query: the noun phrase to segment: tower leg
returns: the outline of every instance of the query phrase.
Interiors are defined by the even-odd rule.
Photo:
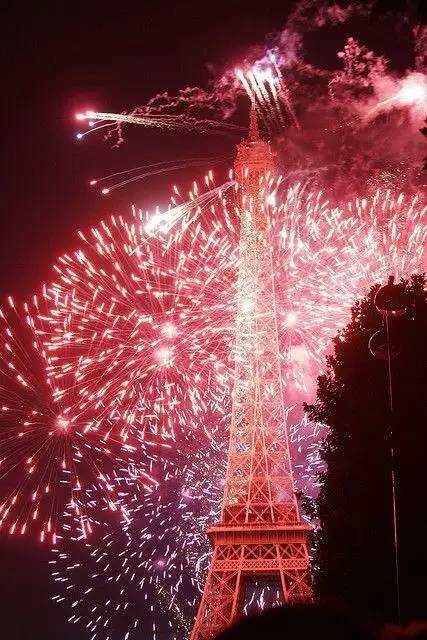
[[[218,633],[232,624],[236,620],[241,598],[241,571],[216,571],[212,567],[207,578],[201,602],[191,636],[191,640],[212,640]]]
[[[305,538],[306,530],[301,526],[296,540],[295,533],[282,530],[282,541],[274,543],[264,542],[256,544],[254,532],[246,532],[239,543],[235,540],[227,545],[222,542],[215,545],[210,569],[190,640],[211,640],[221,631],[234,623],[242,614],[244,606],[246,580],[274,577],[279,583],[282,603],[305,601],[312,599],[309,583],[309,561]]]

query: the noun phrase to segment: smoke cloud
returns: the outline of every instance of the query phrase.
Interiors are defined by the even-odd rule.
[[[427,177],[422,171],[425,141],[419,132],[426,114],[427,94],[426,61],[427,29],[409,12],[394,18],[388,14],[375,16],[375,30],[387,34],[388,41],[398,36],[399,29],[405,28],[412,51],[408,53],[411,60],[406,69],[394,69],[385,54],[363,44],[364,25],[368,28],[372,13],[376,8],[376,2],[343,3],[309,0],[302,0],[296,4],[279,30],[268,36],[265,43],[255,45],[241,57],[237,64],[242,71],[254,68],[263,73],[275,65],[284,82],[289,116],[275,128],[267,128],[265,132],[275,145],[282,163],[282,171],[289,181],[301,180],[315,188],[321,188],[337,203],[374,192],[379,188],[399,189],[409,193],[424,192]],[[207,88],[187,87],[172,95],[165,91],[133,111],[139,114],[175,114],[194,118],[233,122],[245,91],[236,73],[236,61],[226,69],[212,78]],[[323,30],[337,28],[342,45],[336,53],[336,65],[322,65],[307,55],[307,41],[325,38]]]

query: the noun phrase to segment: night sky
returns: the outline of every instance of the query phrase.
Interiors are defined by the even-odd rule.
[[[239,0],[207,2],[173,2],[144,0],[139,2],[83,3],[38,2],[23,11],[23,3],[9,3],[9,8],[3,11],[2,38],[2,196],[0,272],[0,300],[11,294],[19,300],[28,296],[51,277],[51,265],[57,256],[77,245],[76,229],[87,228],[113,213],[125,213],[133,202],[145,209],[168,200],[169,186],[198,174],[193,170],[135,185],[103,199],[87,185],[92,177],[149,162],[200,155],[233,153],[233,139],[166,133],[135,127],[127,130],[127,141],[117,150],[98,135],[77,143],[74,136],[79,127],[74,119],[75,112],[88,109],[118,111],[144,103],[153,95],[164,90],[174,91],[186,85],[206,86],[208,64],[214,64],[220,70],[236,61],[253,44],[264,41],[265,35],[280,28],[292,3],[286,1],[254,3]],[[62,612],[49,603],[51,588],[43,549],[29,538],[14,540],[5,537],[0,540],[2,578],[0,590],[2,634],[10,639],[41,638],[75,638],[76,630],[65,625]],[[335,55],[336,43],[318,42],[314,55],[319,58]]]

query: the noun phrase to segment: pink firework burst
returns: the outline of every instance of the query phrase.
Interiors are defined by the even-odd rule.
[[[209,173],[203,191],[195,182],[185,198],[176,187],[169,209],[149,215],[135,210],[127,217],[113,217],[87,234],[80,233],[82,248],[61,258],[55,267],[58,276],[26,310],[22,321],[16,319],[29,335],[27,342],[41,365],[30,380],[16,342],[5,341],[8,372],[17,370],[9,384],[15,385],[15,404],[5,400],[7,423],[0,449],[4,473],[28,485],[18,491],[6,486],[2,517],[12,531],[25,531],[31,518],[39,516],[41,503],[55,505],[55,514],[43,516],[42,532],[52,530],[52,520],[62,513],[64,504],[93,476],[101,481],[117,463],[132,459],[138,465],[149,451],[165,457],[191,433],[226,440],[226,426],[230,409],[234,355],[234,320],[238,302],[235,287],[238,264],[239,219],[235,204],[233,179],[216,188]],[[308,491],[316,482],[313,474],[304,468],[316,459],[311,426],[301,422],[301,401],[311,399],[317,374],[321,371],[331,337],[346,323],[352,303],[374,282],[383,282],[390,273],[400,277],[423,269],[426,230],[422,203],[386,192],[341,208],[333,207],[318,193],[310,193],[299,184],[287,189],[282,178],[272,178],[264,186],[269,209],[284,387],[290,425],[299,425],[293,440],[304,443],[296,449],[295,461]],[[17,460],[21,460],[22,477],[16,471]],[[68,483],[64,481],[64,456]]]
[[[49,373],[50,359],[43,346],[31,313],[41,312],[36,299],[32,307],[24,305],[22,316],[17,314],[13,300],[9,298],[9,305],[1,310],[1,338],[0,439],[2,492],[0,510],[1,527],[11,534],[24,534],[29,530],[36,532],[41,541],[48,540],[55,544],[58,538],[58,522],[67,504],[78,520],[82,536],[86,537],[92,530],[79,497],[87,482],[97,482],[111,510],[117,511],[114,487],[109,483],[106,471],[131,456],[135,451],[122,440],[107,439],[99,436],[101,421],[78,410],[73,390],[69,388],[65,398],[58,380],[53,381]],[[114,424],[111,420],[107,429],[111,430]]]
[[[236,303],[235,281],[238,264],[239,217],[234,207],[233,181],[214,189],[211,177],[206,176],[207,190],[200,193],[195,183],[187,201],[179,203],[177,189],[171,207],[164,213],[146,214],[133,210],[130,218],[114,218],[91,231],[91,237],[81,234],[85,247],[60,259],[56,267],[58,280],[45,289],[44,296],[50,311],[45,317],[38,316],[44,348],[52,358],[51,375],[78,389],[80,411],[92,407],[96,414],[123,421],[123,437],[143,431],[175,439],[175,429],[199,428],[199,417],[209,404],[222,405],[229,394],[233,360],[233,331]],[[398,277],[424,268],[425,210],[416,197],[407,203],[403,195],[377,192],[373,199],[356,201],[344,208],[333,207],[318,193],[306,192],[301,185],[285,188],[280,177],[266,185],[276,276],[277,307],[288,402],[311,390],[312,380],[324,358],[330,339],[345,322],[352,303],[373,281],[381,282],[391,273]]]

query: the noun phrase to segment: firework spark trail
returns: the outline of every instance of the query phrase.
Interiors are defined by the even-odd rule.
[[[120,171],[97,177],[90,180],[90,186],[95,186],[100,184],[104,185],[100,192],[103,196],[112,191],[127,185],[132,182],[139,181],[151,176],[156,175],[166,174],[173,171],[191,167],[206,167],[206,163],[213,167],[230,159],[230,155],[215,157],[196,157],[164,162],[150,163],[134,167],[130,169]]]
[[[249,70],[246,74],[250,84],[253,94],[258,101],[262,112],[264,112],[264,118],[268,127],[276,128],[279,125],[276,114],[268,95],[265,89],[264,82],[260,80],[258,75],[255,75],[254,71]]]
[[[185,220],[185,226],[190,225],[193,220],[198,217],[202,210],[209,208],[210,212],[214,214],[215,208],[219,202],[223,202],[226,193],[236,185],[235,180],[229,180],[219,186],[213,186],[213,175],[210,171],[205,178],[205,185],[212,188],[207,191],[200,193],[196,181],[193,182],[193,188],[188,193],[189,200],[181,204],[177,204],[176,199],[172,197],[172,206],[163,214],[158,212],[147,221],[145,228],[146,231],[156,231],[160,230],[165,233],[171,230],[176,223],[181,220]],[[177,189],[176,195],[181,195]]]
[[[277,76],[279,90],[279,94],[281,99],[284,103],[290,115],[293,122],[297,129],[301,128],[290,99],[290,94],[285,82],[283,75],[277,63],[276,57],[272,54],[269,55],[269,60],[272,64]],[[273,92],[273,86],[272,89]]]
[[[131,113],[118,113],[91,111],[76,114],[77,121],[88,121],[90,128],[85,132],[79,132],[76,138],[81,139],[91,133],[101,129],[110,127],[113,129],[124,124],[136,124],[141,126],[158,128],[168,130],[189,132],[203,134],[232,135],[241,132],[243,128],[228,122],[221,122],[208,119],[199,119],[186,115],[182,115],[150,113],[148,107],[137,109]],[[95,123],[100,123],[95,126]]]
[[[258,86],[265,108],[269,110],[277,130],[279,130],[287,125],[283,116],[282,109],[276,88],[276,84],[280,86],[279,76],[273,77],[272,69],[268,68],[264,70],[258,69],[255,66],[251,72],[247,72],[249,76],[253,77],[253,80]],[[288,110],[290,110],[290,105],[289,100],[284,100],[285,105]],[[281,87],[283,90],[284,84],[283,79],[282,77]],[[283,98],[286,96],[283,93]]]
[[[276,84],[271,74],[267,74],[265,80],[269,88],[271,94],[273,98],[273,102],[277,112],[280,122],[280,126],[285,127],[286,125],[285,119],[284,119],[281,107],[278,93],[276,89]]]
[[[269,132],[276,132],[282,130],[286,125],[285,119],[283,113],[281,103],[283,103],[293,123],[297,129],[300,129],[300,125],[290,101],[289,93],[280,70],[275,60],[274,56],[270,56],[271,65],[263,69],[255,66],[251,69],[244,71],[237,69],[235,73],[252,104]],[[273,68],[276,75],[273,75]]]
[[[212,174],[206,175],[205,192],[194,182],[187,201],[176,187],[166,222],[162,214],[149,215],[134,210],[131,218],[116,217],[85,234],[79,233],[85,247],[61,258],[56,266],[58,280],[45,288],[34,308],[26,308],[29,325],[42,359],[56,417],[70,414],[71,430],[67,429],[67,437],[88,438],[91,442],[70,451],[83,463],[91,451],[107,469],[114,459],[133,454],[140,440],[157,442],[167,456],[171,442],[179,442],[184,432],[210,432],[219,416],[228,415],[231,387],[239,228],[233,197],[234,180],[215,188]],[[306,193],[300,185],[286,190],[284,179],[270,180],[267,196],[272,229],[272,241],[276,270],[280,341],[287,404],[298,403],[312,395],[315,379],[324,362],[330,339],[347,320],[350,306],[375,281],[384,281],[391,272],[400,277],[423,268],[426,228],[423,219],[425,211],[415,197],[408,205],[404,197],[388,193],[354,203],[345,210],[330,207],[319,193]],[[6,450],[2,447],[3,467],[13,461],[13,437]],[[14,504],[3,503],[11,526],[17,529],[12,517]],[[41,432],[51,438],[51,422],[43,420]],[[35,379],[33,395],[45,397],[36,386],[46,382]],[[118,446],[119,452],[112,454],[109,448]],[[21,437],[16,433],[15,447]]]
[[[260,119],[264,124],[268,131],[271,132],[275,130],[279,124],[278,118],[281,119],[280,105],[276,107],[276,103],[272,104],[264,85],[264,80],[258,72],[254,69],[244,72],[237,68],[235,73],[257,113]]]
[[[208,545],[204,533],[204,526],[214,518],[219,505],[220,479],[224,473],[225,447],[220,451],[207,442],[208,447],[200,446],[201,440],[187,441],[181,453],[175,451],[172,459],[166,462],[151,454],[148,472],[153,474],[153,466],[163,482],[149,491],[142,490],[139,481],[141,470],[135,472],[124,469],[109,480],[115,487],[127,516],[121,525],[112,531],[108,511],[101,507],[97,487],[85,491],[85,501],[89,504],[99,537],[87,542],[81,548],[78,529],[76,545],[68,545],[66,550],[54,550],[54,559],[50,562],[56,591],[53,600],[71,607],[69,621],[88,630],[92,638],[106,638],[121,632],[122,637],[143,632],[145,637],[156,637],[156,629],[174,638],[179,637],[186,628],[191,610],[199,593],[200,585],[209,558]],[[69,518],[67,528],[74,528],[73,518]],[[188,451],[193,451],[194,459],[189,458]],[[220,452],[219,465],[214,463]]]

